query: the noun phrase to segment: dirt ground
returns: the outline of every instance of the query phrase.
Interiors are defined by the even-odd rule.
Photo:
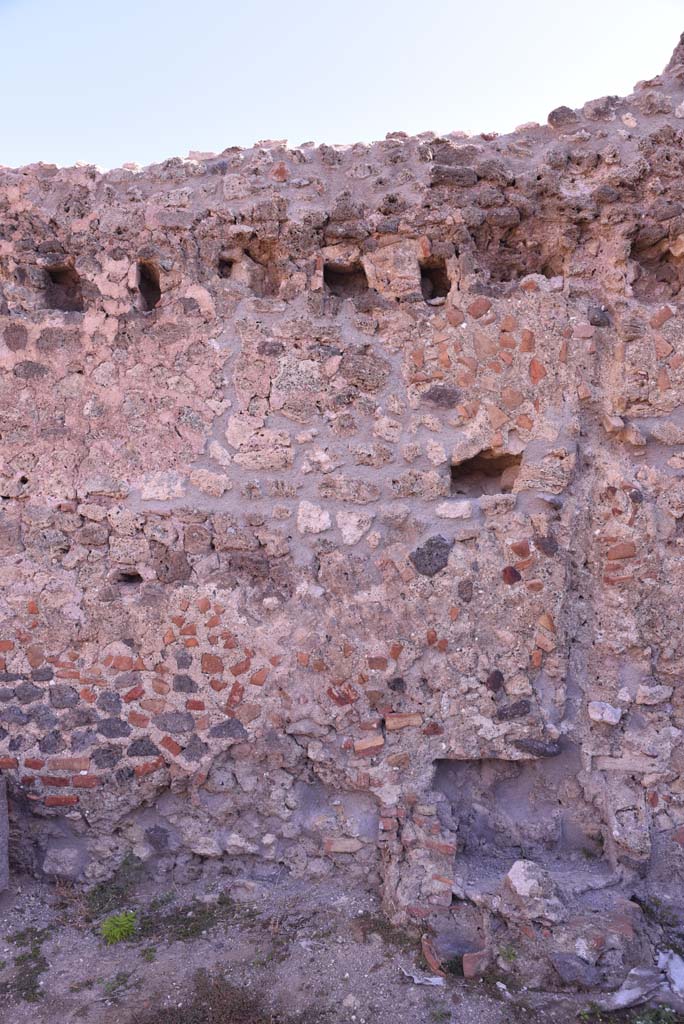
[[[128,864],[111,882],[87,892],[64,886],[53,887],[25,878],[14,878],[11,890],[0,897],[0,1024],[130,1024],[172,1021],[272,1024],[486,1024],[551,1024],[594,1019],[587,1001],[514,992],[514,979],[465,980],[449,973],[441,986],[419,984],[402,974],[402,969],[420,979],[426,975],[418,940],[386,924],[372,895],[334,889],[329,883],[314,886],[283,877],[279,882],[259,883],[235,880],[170,887],[160,895],[135,864]],[[227,1008],[214,1015],[192,998],[199,971],[205,971],[264,1008],[257,1016],[243,1017]],[[107,945],[101,934],[102,922],[124,910],[136,913],[132,938]]]

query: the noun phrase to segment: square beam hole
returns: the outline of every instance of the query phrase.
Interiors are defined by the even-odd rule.
[[[145,311],[151,311],[158,305],[161,298],[160,275],[159,268],[155,262],[150,260],[140,260],[138,263],[138,286],[141,302],[142,309]]]
[[[63,311],[83,312],[85,307],[81,284],[81,279],[75,268],[63,264],[47,268],[46,301],[48,308]]]
[[[442,258],[432,258],[420,263],[421,287],[422,295],[426,302],[440,298],[444,298],[449,294],[451,283],[446,266],[446,261]]]
[[[324,265],[323,273],[325,290],[330,294],[340,298],[353,298],[361,295],[368,290],[369,286],[365,271],[361,264],[344,265],[331,263]]]
[[[474,499],[483,495],[491,495],[511,492],[521,467],[522,454],[515,455],[508,453],[498,454],[489,449],[482,451],[476,455],[451,466],[451,481],[450,494]]]
[[[220,256],[218,260],[218,276],[223,279],[227,279],[231,277],[235,261],[231,258]]]

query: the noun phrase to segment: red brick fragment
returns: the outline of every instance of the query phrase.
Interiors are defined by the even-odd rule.
[[[513,585],[519,582],[522,578],[521,573],[513,566],[506,566],[502,571],[502,578],[505,584],[509,585]]]
[[[251,660],[249,657],[231,666],[230,669],[231,673],[236,677],[243,674],[248,671],[251,665]]]
[[[76,795],[58,794],[52,794],[44,797],[44,805],[50,807],[63,807],[76,805],[79,801],[79,797]]]
[[[90,774],[80,775],[80,774],[72,777],[71,784],[75,788],[86,788],[91,789],[95,788],[102,783],[103,780],[98,776]]]
[[[470,316],[475,319],[478,319],[488,312],[491,308],[492,304],[490,300],[483,296],[479,296],[467,307],[467,311]]]
[[[268,675],[268,670],[266,667],[262,667],[251,675],[249,680],[252,685],[261,687],[265,682]]]
[[[636,555],[636,545],[630,541],[619,542],[609,548],[605,557],[609,560],[618,560],[631,558]]]
[[[224,662],[219,656],[209,653],[204,653],[201,658],[201,667],[203,672],[208,675],[219,675],[223,673],[224,669]]]
[[[166,736],[160,741],[160,745],[170,752],[173,756],[177,756],[181,753],[183,748],[170,736]]]

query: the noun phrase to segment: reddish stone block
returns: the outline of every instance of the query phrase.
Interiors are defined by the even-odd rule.
[[[18,761],[15,757],[4,756],[0,758],[0,770],[7,770],[14,769],[18,767]]]
[[[145,728],[149,725],[150,719],[146,716],[141,714],[135,710],[131,710],[128,715],[128,720],[130,724],[137,728]]]
[[[230,669],[231,673],[236,677],[243,674],[248,671],[251,665],[251,658],[245,658],[245,659],[231,666]]]
[[[186,710],[191,711],[204,711],[206,706],[204,701],[198,699],[190,698],[186,700]]]
[[[502,578],[504,583],[508,585],[514,585],[522,579],[520,572],[513,566],[506,566],[502,571]]]
[[[209,599],[205,597],[201,597],[196,603],[196,606],[199,611],[204,614],[210,609],[211,603]]]
[[[636,553],[636,546],[633,542],[630,541],[626,542],[619,542],[608,549],[606,556],[607,560],[620,560],[635,557]]]
[[[431,972],[435,975],[445,977],[445,973],[441,970],[441,962],[434,947],[432,942],[426,933],[421,938],[421,950],[426,963]]]
[[[64,807],[76,805],[79,801],[79,797],[76,795],[58,794],[53,794],[45,797],[43,801],[44,805],[50,807]]]
[[[430,737],[432,736],[443,735],[444,731],[443,727],[437,723],[433,723],[428,724],[422,731],[423,735]]]
[[[263,686],[267,678],[268,674],[268,670],[266,667],[262,667],[262,668],[253,673],[250,677],[250,683],[255,686]]]
[[[76,775],[71,778],[71,785],[75,788],[85,788],[92,789],[101,784],[102,780],[101,778],[95,775]]]
[[[136,778],[141,778],[153,773],[164,765],[164,761],[162,757],[159,757],[151,761],[135,766],[134,771]]]
[[[57,756],[49,758],[48,765],[51,770],[56,771],[65,771],[70,772],[87,771],[90,765],[90,757],[63,757]]]
[[[69,779],[65,777],[44,775],[46,776],[40,776],[40,780],[43,785],[47,787],[56,788],[65,787],[69,785]]]
[[[42,769],[45,765],[45,761],[41,759],[37,758],[29,758],[24,759],[24,767],[33,770],[38,770]]]
[[[173,756],[177,756],[181,753],[183,748],[170,736],[166,736],[160,741],[160,745],[170,752]]]
[[[127,691],[123,696],[123,701],[126,703],[130,703],[142,697],[145,691],[143,685],[138,685]]]
[[[203,672],[208,675],[219,675],[223,673],[224,669],[224,662],[219,656],[209,653],[204,653],[201,658],[201,667]]]
[[[232,684],[226,707],[227,707],[228,711],[232,711],[240,702],[244,694],[244,686],[237,681]]]
[[[662,307],[654,313],[649,322],[652,328],[657,329],[664,325],[674,314],[674,311],[667,305]]]
[[[385,657],[377,656],[371,656],[367,658],[367,662],[370,669],[375,670],[386,670],[388,666],[388,662]]]
[[[539,382],[545,378],[547,374],[546,368],[537,358],[533,357],[530,362],[529,367],[529,374],[531,382],[536,386]]]
[[[468,315],[475,319],[478,319],[485,315],[491,308],[492,304],[490,300],[483,296],[478,296],[467,308]]]
[[[470,952],[463,954],[462,959],[463,976],[470,979],[480,977],[485,974],[488,965],[489,959],[487,951],[483,949],[478,951]]]
[[[133,671],[134,661],[132,657],[119,655],[114,657],[111,662],[111,667],[120,672]]]

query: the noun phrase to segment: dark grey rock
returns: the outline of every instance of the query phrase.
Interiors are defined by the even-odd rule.
[[[16,687],[15,693],[18,701],[23,704],[32,703],[40,699],[44,696],[44,690],[28,681],[25,681]]]
[[[112,768],[120,761],[123,754],[123,748],[115,745],[99,746],[93,753],[92,758],[95,765],[101,769]]]
[[[65,749],[65,743],[62,736],[58,730],[54,730],[42,737],[39,743],[39,749],[41,753],[50,754],[54,754],[59,753]]]
[[[27,713],[30,721],[36,724],[44,731],[56,728],[59,718],[47,704],[36,704],[29,707]]]
[[[594,989],[601,983],[602,977],[599,969],[587,963],[574,954],[557,953],[552,956],[551,960],[556,971],[564,983],[584,989]]]
[[[142,737],[133,741],[128,748],[127,753],[128,757],[140,757],[157,756],[160,752],[156,745],[147,737]]]
[[[209,730],[209,737],[213,739],[246,739],[249,735],[240,721],[234,718],[230,718],[215,725]]]
[[[26,361],[22,361],[16,364],[13,369],[13,373],[17,378],[26,380],[38,378],[44,376],[49,372],[45,365],[32,361]]]
[[[104,691],[97,697],[96,705],[98,709],[112,715],[116,715],[120,713],[122,705],[122,701],[120,695],[113,691]]]
[[[530,738],[525,738],[513,741],[515,747],[524,752],[538,758],[547,757],[554,757],[559,755],[562,749],[559,741],[541,740]]]
[[[164,712],[154,717],[153,724],[160,730],[173,734],[180,734],[194,731],[195,725],[195,721],[191,713],[175,711],[176,712]]]
[[[54,708],[61,709],[74,707],[79,701],[79,696],[77,690],[73,687],[66,684],[56,684],[50,688],[50,703]]]
[[[13,725],[24,725],[29,721],[28,717],[19,707],[10,705],[1,710],[0,711],[0,722]]]
[[[523,699],[502,707],[497,710],[496,715],[497,720],[505,721],[523,717],[529,714],[531,709],[531,704],[529,700]]]
[[[0,777],[0,893],[6,890],[9,885],[9,861],[8,856],[9,826],[6,787],[5,779]]]
[[[445,568],[448,562],[450,552],[454,542],[448,541],[441,535],[436,535],[412,552],[409,557],[417,572],[425,576],[432,577]]]
[[[460,392],[456,387],[448,385],[432,385],[423,395],[423,400],[428,402],[440,408],[454,408],[460,400]]]
[[[131,733],[131,726],[126,722],[120,719],[114,718],[102,719],[98,724],[98,732],[102,735],[108,738],[117,738],[127,736]]]
[[[189,676],[185,674],[178,674],[174,676],[173,683],[173,687],[174,691],[188,693],[196,692],[198,689],[196,682]]]
[[[43,682],[52,680],[54,677],[54,670],[49,666],[46,666],[33,670],[31,674],[32,679],[36,682]]]
[[[208,746],[195,733],[191,738],[184,750],[183,755],[187,760],[194,761],[199,761],[208,751]]]
[[[91,747],[98,742],[98,738],[97,733],[92,730],[86,729],[76,731],[72,733],[71,742],[71,748],[73,753],[78,753]]]

